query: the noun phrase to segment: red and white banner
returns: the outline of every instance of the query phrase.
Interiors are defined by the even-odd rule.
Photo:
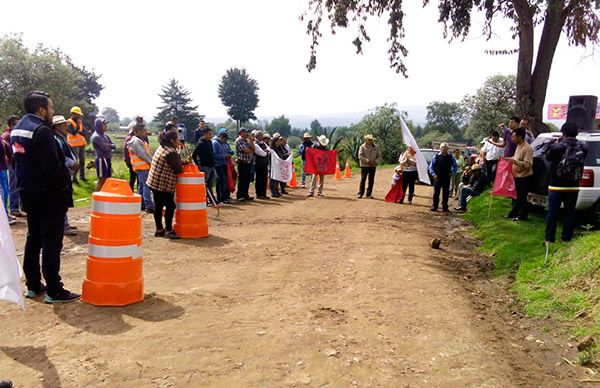
[[[498,162],[496,175],[493,188],[492,195],[502,196],[510,198],[515,199],[517,198],[516,189],[511,162],[501,157]]]
[[[293,156],[291,153],[286,160],[281,159],[274,151],[270,151],[271,159],[271,173],[270,178],[282,182],[287,182],[291,179],[292,173],[292,168]]]
[[[312,148],[307,148],[305,156],[306,156],[306,172],[310,174],[325,175],[335,174],[337,159],[337,150],[324,150]]]

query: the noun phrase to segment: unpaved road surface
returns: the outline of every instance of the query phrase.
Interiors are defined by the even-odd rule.
[[[469,226],[454,215],[429,212],[431,189],[419,185],[416,201],[412,206],[383,203],[391,171],[378,171],[375,199],[355,199],[358,177],[339,182],[325,181],[325,198],[305,198],[306,190],[299,189],[282,199],[224,206],[219,216],[211,209],[209,239],[172,241],[153,237],[152,216],[144,215],[144,265],[146,298],[142,303],[120,308],[95,307],[81,302],[52,306],[28,299],[25,312],[5,304],[0,304],[0,377],[12,377],[16,387],[302,387],[415,387],[424,386],[449,387],[580,386],[585,372],[560,360],[575,357],[563,338],[540,334],[541,324],[522,317],[505,291],[486,276],[490,260],[475,252],[477,242],[468,236]],[[67,287],[79,292],[85,271],[88,209],[71,209],[70,218],[82,231],[80,236],[66,237],[61,272]],[[13,229],[19,251],[23,247],[25,226],[22,221]],[[442,250],[432,250],[428,245],[432,237],[442,237]]]

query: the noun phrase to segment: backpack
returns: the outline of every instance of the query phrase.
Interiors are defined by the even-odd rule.
[[[580,142],[575,143],[567,144],[567,147],[563,156],[557,165],[556,174],[557,177],[562,180],[575,181],[579,181],[582,177],[584,163],[585,153]]]

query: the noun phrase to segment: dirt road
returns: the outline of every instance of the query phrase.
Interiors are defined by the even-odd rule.
[[[504,291],[485,276],[490,261],[474,252],[477,243],[466,235],[469,227],[456,216],[429,212],[430,188],[417,186],[419,196],[412,206],[387,204],[381,200],[387,190],[390,171],[378,171],[375,199],[355,199],[358,178],[338,182],[326,181],[324,198],[305,198],[306,191],[298,189],[282,199],[231,205],[210,213],[210,238],[174,241],[153,237],[152,217],[144,215],[144,263],[146,298],[142,303],[122,308],[99,308],[79,302],[52,306],[28,300],[25,313],[5,304],[0,305],[0,377],[12,377],[17,387],[206,387],[249,387],[312,386],[316,387],[435,386],[446,387],[578,386],[582,371],[561,362],[561,357],[573,358],[573,352],[561,338],[540,334],[535,324],[519,315]],[[62,273],[66,286],[79,292],[85,271],[88,209],[71,210],[71,220],[83,231],[79,237],[65,239]],[[19,250],[23,247],[25,226],[22,222],[14,229]],[[443,238],[442,250],[432,250],[427,244],[433,236]]]

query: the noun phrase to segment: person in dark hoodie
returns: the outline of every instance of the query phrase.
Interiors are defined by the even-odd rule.
[[[211,205],[216,205],[213,201],[215,198],[213,189],[216,176],[214,155],[212,139],[212,130],[208,127],[204,126],[201,132],[201,135],[193,152],[192,158],[195,163],[205,175],[205,181],[206,187],[209,193],[209,200]]]
[[[13,130],[10,138],[13,149],[17,174],[17,182],[23,207],[27,214],[28,231],[24,251],[23,269],[26,277],[27,297],[34,298],[46,292],[45,303],[69,302],[78,300],[81,296],[64,289],[60,274],[60,254],[62,249],[64,217],[72,199],[69,186],[70,175],[66,168],[64,155],[57,145],[50,126],[54,112],[53,103],[46,92],[34,91],[27,94],[24,100],[24,109],[26,113]],[[40,251],[43,276],[47,285],[42,285],[40,269]]]
[[[91,138],[91,140],[95,153],[95,165],[97,173],[97,179],[95,191],[100,191],[105,182],[112,174],[112,166],[111,162],[112,156],[112,150],[116,149],[116,145],[112,141],[106,133],[107,129],[107,120],[103,117],[96,117],[94,124],[94,132]]]
[[[557,217],[562,204],[564,208],[564,220],[561,238],[565,243],[573,238],[576,219],[575,208],[579,192],[579,184],[588,150],[585,144],[577,140],[578,128],[574,122],[568,121],[560,128],[563,135],[561,140],[554,143],[546,154],[546,159],[551,162],[551,173],[548,190],[548,212],[546,220],[545,239],[547,243],[554,243],[557,226]]]
[[[440,197],[440,191],[442,194],[442,210],[445,212],[449,212],[448,202],[450,186],[451,176],[457,172],[457,163],[453,156],[448,153],[449,146],[446,142],[440,143],[440,152],[433,157],[428,169],[431,176],[433,176],[434,184],[433,202],[430,211],[437,211],[438,209]]]

